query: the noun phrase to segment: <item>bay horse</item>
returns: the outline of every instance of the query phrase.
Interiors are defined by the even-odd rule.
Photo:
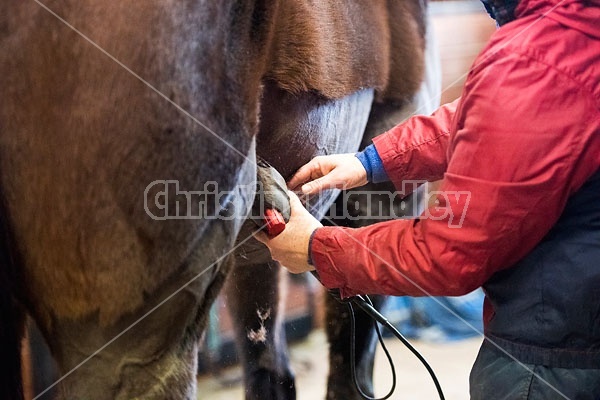
[[[371,113],[393,112],[411,98],[422,81],[425,3],[418,0],[316,2],[308,0],[198,1],[150,0],[141,2],[50,0],[4,0],[0,5],[0,85],[3,91],[0,112],[0,390],[3,399],[21,399],[19,344],[25,312],[32,316],[41,330],[62,373],[58,396],[63,399],[194,399],[198,343],[210,306],[225,281],[243,355],[247,399],[295,399],[293,376],[288,364],[278,310],[277,278],[279,267],[251,237],[237,237],[254,199],[257,154],[267,160],[287,178],[315,155],[357,151]],[[210,181],[225,195],[180,213],[186,202],[181,193],[201,190]],[[338,193],[332,190],[309,204],[315,215],[320,218]],[[247,332],[265,326],[265,340],[249,340]],[[155,182],[177,182],[177,190],[171,196]]]

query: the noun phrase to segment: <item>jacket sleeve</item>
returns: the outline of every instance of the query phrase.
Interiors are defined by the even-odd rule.
[[[435,181],[441,179],[447,167],[447,150],[450,131],[457,105],[460,100],[458,99],[453,102],[442,106],[430,116],[415,116],[400,124],[385,133],[374,138],[373,143],[382,162],[387,175],[398,190],[403,190],[402,181],[407,180]]]
[[[486,68],[472,71],[456,114],[450,142],[446,129],[437,127],[439,119],[414,121],[394,129],[375,142],[388,174],[398,186],[402,179],[420,177],[429,179],[439,177],[446,168],[440,191],[435,193],[437,205],[428,209],[420,219],[390,221],[357,229],[326,227],[316,230],[311,243],[312,259],[322,283],[329,288],[340,288],[343,297],[359,293],[423,296],[428,295],[462,295],[480,286],[495,272],[512,265],[530,251],[555,224],[569,197],[600,167],[599,112],[589,93],[577,86],[570,78],[519,54],[505,52],[497,55],[502,61],[489,64]],[[447,147],[449,156],[447,165],[439,160]],[[420,129],[430,124],[437,125],[432,129]],[[441,113],[451,112],[442,108]]]

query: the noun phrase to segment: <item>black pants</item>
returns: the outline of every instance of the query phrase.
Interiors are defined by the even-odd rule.
[[[576,369],[554,368],[537,365],[521,363],[502,352],[488,342],[484,341],[471,372],[470,377],[470,396],[471,400],[596,400],[600,400],[600,369]]]

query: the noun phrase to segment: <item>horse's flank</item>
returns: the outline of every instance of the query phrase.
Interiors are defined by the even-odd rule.
[[[247,1],[181,2],[176,0],[133,2],[48,1],[43,3],[78,30],[79,34],[33,1],[7,0],[0,3],[0,86],[4,91],[0,115],[0,184],[5,197],[8,241],[15,244],[16,263],[1,265],[2,314],[15,320],[8,338],[18,343],[20,314],[12,301],[19,298],[41,327],[63,371],[69,370],[194,276],[206,270],[201,278],[119,341],[68,378],[69,394],[89,393],[93,386],[99,399],[150,395],[153,380],[164,377],[156,391],[172,388],[174,397],[192,395],[196,341],[209,305],[215,297],[226,269],[212,264],[232,247],[240,222],[193,220],[156,222],[145,213],[143,194],[147,185],[158,179],[178,180],[182,190],[198,190],[206,181],[218,181],[220,190],[235,190],[254,181],[254,144],[260,125],[260,110],[264,87],[276,86],[272,91],[289,99],[289,92],[303,97],[307,109],[320,102],[341,100],[329,108],[344,116],[344,99],[350,99],[366,121],[371,103],[352,93],[367,88],[377,88],[379,97],[401,102],[411,96],[421,79],[422,41],[414,21],[417,7],[404,1],[349,1],[341,3],[297,1]],[[254,193],[238,193],[240,212],[248,208]],[[319,118],[318,139],[326,143],[328,132],[321,127],[337,123]],[[293,160],[296,166],[315,153],[287,150],[304,156]],[[173,356],[188,362],[173,372]],[[361,132],[354,132],[348,148],[358,145]],[[15,369],[13,356],[11,365],[0,359],[0,366]],[[18,398],[16,385],[10,397]]]

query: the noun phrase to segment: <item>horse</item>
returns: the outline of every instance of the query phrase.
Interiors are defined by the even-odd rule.
[[[276,291],[279,267],[252,237],[237,237],[255,199],[257,155],[265,159],[287,178],[315,155],[357,151],[370,116],[398,109],[412,97],[423,79],[424,3],[420,1],[349,1],[337,4],[305,0],[201,1],[150,0],[143,2],[40,0],[25,1],[9,0],[0,4],[0,84],[4,91],[0,115],[0,320],[0,389],[5,399],[21,399],[19,344],[25,312],[35,319],[60,369],[59,397],[66,399],[195,399],[195,379],[199,338],[206,323],[207,311],[227,279],[228,303],[236,321],[248,399],[295,399],[294,379],[287,360]],[[330,190],[309,204],[314,215],[321,218],[338,193]],[[267,333],[264,339],[251,341],[247,331],[263,327]],[[200,193],[201,201],[190,201],[189,193]]]

